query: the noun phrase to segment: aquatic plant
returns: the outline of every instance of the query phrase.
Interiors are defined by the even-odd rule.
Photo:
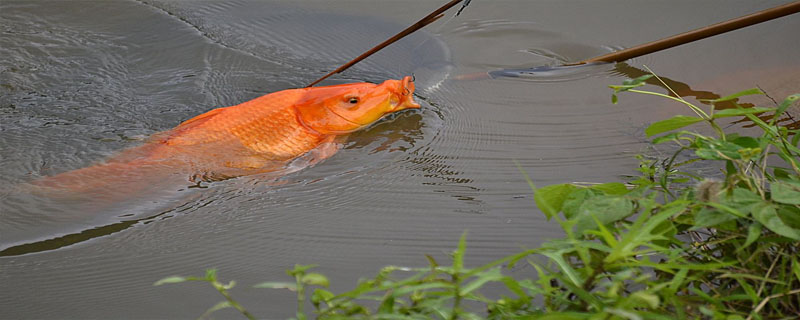
[[[623,91],[654,95],[684,103],[695,115],[679,115],[651,124],[644,133],[656,137],[652,144],[675,143],[673,156],[661,160],[639,156],[638,176],[625,183],[616,182],[590,185],[562,184],[539,187],[521,170],[534,193],[535,204],[551,220],[555,220],[564,231],[565,237],[548,241],[540,246],[475,268],[465,267],[466,232],[462,237],[447,266],[428,256],[429,266],[421,268],[385,267],[374,277],[362,280],[353,290],[340,293],[329,292],[326,276],[308,271],[314,266],[297,266],[288,272],[295,282],[265,282],[255,287],[293,290],[297,296],[297,319],[307,319],[306,298],[314,308],[312,316],[323,319],[359,318],[394,319],[502,319],[515,318],[552,319],[790,319],[800,314],[800,159],[800,131],[778,125],[786,110],[800,99],[800,93],[788,97],[774,108],[742,108],[734,102],[741,96],[764,93],[756,88],[711,101],[709,111],[674,96],[639,89],[650,76],[645,76],[614,86],[613,103]],[[227,294],[232,285],[218,283],[214,269],[203,278],[169,277],[157,284],[197,280],[210,282],[226,299],[206,313],[232,306],[249,318],[254,318]],[[744,117],[760,128],[761,135],[749,136],[725,132],[718,122],[727,117]],[[503,274],[503,270],[525,262],[537,271],[537,279],[519,279]],[[719,177],[700,177],[690,169],[696,164],[710,164],[720,167]],[[696,123],[705,123],[713,129],[714,136],[681,129]],[[499,284],[506,292],[499,298],[481,294],[489,283]],[[714,110],[714,103],[733,102],[734,109]]]

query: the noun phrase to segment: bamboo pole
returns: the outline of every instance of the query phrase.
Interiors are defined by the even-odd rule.
[[[761,11],[748,15],[701,28],[666,38],[641,45],[574,63],[564,64],[567,66],[580,65],[589,63],[604,62],[619,62],[643,55],[663,50],[730,31],[800,12],[800,0],[790,3]]]

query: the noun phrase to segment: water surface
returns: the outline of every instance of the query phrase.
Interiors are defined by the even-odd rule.
[[[643,152],[656,156],[669,150],[648,149],[642,130],[648,123],[687,110],[649,97],[623,95],[619,105],[611,105],[608,86],[643,72],[643,64],[692,91],[724,95],[758,85],[778,98],[798,87],[797,41],[800,19],[789,17],[615,65],[600,66],[574,76],[533,79],[504,78],[463,81],[458,76],[512,68],[525,68],[587,58],[783,3],[779,1],[642,2],[638,1],[473,1],[460,17],[446,18],[327,82],[380,81],[414,73],[423,110],[400,113],[352,136],[342,151],[322,163],[276,180],[253,176],[212,183],[200,189],[164,190],[165,198],[135,197],[125,205],[86,217],[65,209],[66,204],[18,191],[13,187],[40,177],[87,166],[209,109],[233,105],[273,91],[301,87],[427,14],[436,4],[415,1],[313,2],[229,1],[4,1],[0,5],[0,188],[0,285],[0,318],[194,318],[221,298],[202,283],[152,287],[153,282],[168,275],[199,275],[207,267],[219,267],[221,277],[241,283],[233,292],[255,315],[283,319],[293,314],[293,295],[288,292],[251,289],[247,286],[266,280],[287,280],[284,271],[297,263],[314,263],[332,277],[334,291],[353,287],[356,279],[389,264],[424,265],[426,253],[445,260],[463,230],[469,229],[467,264],[487,262],[558,236],[558,228],[535,209],[529,189],[512,160],[516,159],[539,185],[579,181],[612,181],[633,173],[634,155]],[[236,317],[235,313],[222,311],[219,318]]]

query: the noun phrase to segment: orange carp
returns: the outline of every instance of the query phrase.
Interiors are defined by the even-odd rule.
[[[287,165],[299,158],[309,158],[312,163],[328,157],[338,150],[337,138],[370,125],[389,113],[421,106],[413,101],[414,81],[408,76],[400,80],[387,80],[381,84],[359,83],[285,90],[268,94],[234,106],[215,109],[190,119],[167,131],[154,135],[143,145],[126,150],[102,163],[36,180],[31,184],[50,190],[85,193],[100,192],[115,184],[125,185],[120,192],[136,192],[169,177],[188,182],[211,181],[267,172],[285,173]]]

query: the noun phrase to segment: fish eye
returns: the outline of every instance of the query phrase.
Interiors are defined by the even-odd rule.
[[[359,101],[360,100],[356,97],[351,97],[348,99],[348,103],[353,104],[357,104]]]

